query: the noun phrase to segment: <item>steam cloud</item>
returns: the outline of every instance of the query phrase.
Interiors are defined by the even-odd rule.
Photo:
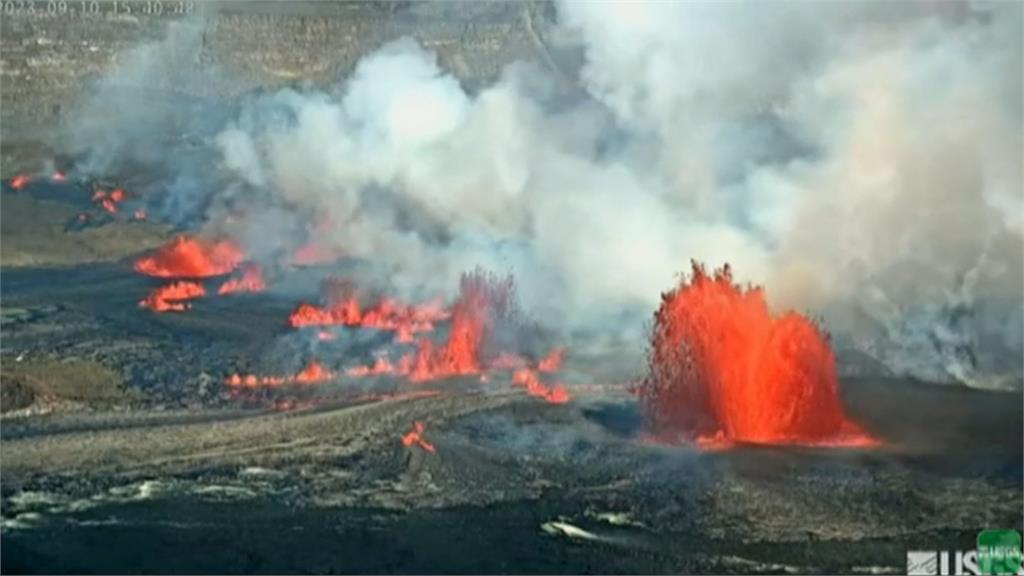
[[[397,39],[364,58],[332,91],[289,89],[248,95],[235,106],[216,87],[230,85],[227,71],[176,72],[174,83],[207,86],[208,101],[171,104],[138,123],[136,99],[125,98],[125,87],[148,83],[172,62],[198,62],[197,23],[174,25],[165,41],[138,49],[112,77],[102,81],[69,128],[69,141],[93,172],[110,174],[140,165],[166,178],[149,185],[149,198],[177,223],[201,219],[206,228],[234,236],[257,259],[270,262],[307,240],[309,223],[319,221],[318,240],[372,263],[373,274],[413,299],[452,291],[460,273],[476,266],[515,273],[525,309],[551,325],[569,330],[632,336],[642,354],[641,334],[660,295],[693,257],[713,265],[730,261],[738,278],[764,284],[773,305],[819,314],[840,345],[866,352],[893,373],[978,386],[1020,386],[1024,337],[1024,199],[1022,195],[1022,5],[910,4],[899,3],[750,5],[731,3],[564,2],[545,38],[562,68],[557,74],[540,63],[514,63],[492,84],[470,94],[412,39]],[[168,152],[167,131],[189,134],[200,143],[191,153]],[[117,116],[97,114],[97,102],[116,103]],[[564,65],[577,52],[583,61]]]

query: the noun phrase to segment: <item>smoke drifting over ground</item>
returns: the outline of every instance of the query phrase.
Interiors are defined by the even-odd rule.
[[[1024,322],[1021,5],[1010,3],[983,5],[604,3],[566,2],[546,36],[556,55],[581,52],[580,68],[556,72],[529,62],[511,66],[491,85],[470,94],[412,39],[395,40],[368,56],[330,92],[296,88],[249,95],[238,105],[218,104],[218,83],[227,72],[201,68],[198,57],[202,21],[174,26],[164,41],[138,49],[111,78],[103,79],[69,126],[69,147],[88,154],[84,167],[98,176],[141,167],[160,177],[145,190],[155,214],[237,240],[250,257],[271,268],[310,239],[370,264],[367,274],[414,301],[454,292],[460,274],[477,266],[515,274],[524,309],[554,329],[636,335],[637,353],[643,352],[641,335],[660,296],[694,257],[713,265],[731,262],[737,280],[763,283],[774,306],[819,314],[838,341],[866,352],[894,373],[977,386],[1020,386]],[[209,101],[184,101],[141,110],[136,91],[157,79],[206,85]]]

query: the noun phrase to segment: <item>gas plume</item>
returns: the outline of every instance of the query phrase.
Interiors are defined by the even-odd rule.
[[[293,88],[250,94],[228,107],[231,70],[196,66],[203,21],[172,26],[165,40],[134,50],[115,73],[97,84],[69,125],[67,143],[84,159],[81,170],[109,173],[143,165],[156,179],[141,189],[152,216],[201,227],[208,236],[230,238],[252,262],[273,269],[292,263],[329,261],[337,255],[364,263],[405,302],[450,295],[462,272],[476,267],[515,272],[524,309],[565,333],[639,340],[650,312],[688,259],[732,263],[746,281],[767,286],[771,311],[793,309],[818,315],[835,338],[841,369],[844,347],[868,354],[888,372],[975,386],[1021,386],[1024,319],[1024,202],[1022,194],[1021,4],[754,4],[683,2],[563,2],[543,35],[551,57],[510,65],[491,83],[470,92],[438,65],[435,55],[410,39],[393,40],[371,53],[329,89]],[[166,82],[196,97],[144,112],[133,90]],[[186,134],[188,143],[167,141],[166,134]]]

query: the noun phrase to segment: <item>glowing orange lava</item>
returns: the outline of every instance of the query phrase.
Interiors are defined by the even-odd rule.
[[[483,382],[490,381],[489,371],[506,370],[513,372],[513,383],[526,389],[527,393],[553,403],[567,403],[570,398],[566,388],[560,384],[549,387],[540,381],[539,372],[549,373],[558,371],[564,358],[564,349],[556,348],[535,364],[520,355],[504,351],[495,355],[486,353],[486,349],[499,323],[514,321],[515,310],[513,278],[500,279],[478,271],[461,277],[459,297],[451,308],[451,322],[447,340],[442,346],[424,337],[416,341],[416,349],[401,356],[397,363],[393,363],[385,356],[378,356],[372,365],[349,368],[345,373],[350,377],[384,376],[388,375],[405,377],[416,383],[451,377],[478,375]],[[357,303],[350,298],[343,305],[327,310],[303,304],[293,313],[291,322],[303,321],[315,324],[328,319],[344,319],[353,324],[366,318],[359,310]]]
[[[400,372],[388,361],[387,357],[378,356],[372,366],[359,366],[346,370],[346,375],[353,377],[361,377],[381,375],[392,375]]]
[[[115,189],[109,193],[100,188],[97,188],[91,198],[94,203],[110,214],[116,214],[119,210],[119,204],[126,199],[126,195],[123,189],[119,188]]]
[[[515,290],[512,276],[500,279],[478,271],[461,276],[459,297],[452,307],[448,341],[439,348],[433,342],[423,339],[418,342],[415,358],[412,362],[411,380],[418,382],[445,377],[480,374],[483,363],[483,351],[496,322],[506,318],[513,311]]]
[[[646,405],[653,432],[663,436],[682,436],[707,442],[796,443],[871,443],[857,425],[848,420],[839,398],[835,359],[826,336],[810,321],[793,311],[774,318],[769,312],[762,289],[735,286],[728,266],[709,275],[694,261],[689,282],[684,279],[676,289],[662,295],[662,303],[655,317],[649,361],[649,373],[637,391]]]
[[[416,421],[413,425],[413,429],[402,437],[403,446],[410,447],[414,444],[418,445],[424,450],[430,453],[436,453],[436,447],[422,438],[422,434],[426,428],[422,421]]]
[[[241,276],[237,278],[230,279],[220,286],[217,293],[220,295],[245,292],[263,292],[266,288],[266,284],[261,267],[255,264],[246,266]]]
[[[231,388],[261,388],[276,387],[293,384],[312,384],[324,382],[333,379],[335,375],[316,361],[312,359],[302,370],[292,376],[258,376],[254,374],[243,375],[235,373],[225,379],[225,383]]]
[[[549,403],[558,404],[562,404],[567,403],[570,399],[568,392],[563,385],[559,384],[550,387],[541,382],[536,371],[528,369],[522,369],[516,371],[513,376],[513,384],[525,387],[528,394],[542,399]]]
[[[30,177],[26,174],[17,174],[10,182],[10,187],[15,190],[21,190],[30,183]]]
[[[436,322],[446,318],[447,314],[439,302],[430,302],[420,305],[407,305],[388,298],[383,298],[374,306],[363,311],[356,296],[348,296],[325,307],[319,307],[304,303],[300,304],[289,317],[288,324],[293,327],[320,326],[335,325],[370,328],[396,332],[396,341],[408,343],[413,341],[413,335],[420,332],[428,332],[433,330]]]
[[[202,285],[194,282],[180,281],[156,289],[138,303],[140,307],[149,308],[156,312],[185,311],[191,306],[185,301],[205,296],[206,292]]]
[[[304,369],[295,375],[294,380],[300,383],[313,383],[327,380],[332,378],[332,373],[315,361],[310,361]]]
[[[163,277],[201,278],[228,274],[236,268],[244,258],[244,254],[238,246],[229,240],[223,240],[212,242],[200,238],[181,235],[159,248],[153,253],[136,261],[134,268],[139,272],[150,276]]]
[[[557,372],[560,368],[564,359],[565,352],[564,348],[555,348],[550,352],[548,356],[541,360],[538,365],[538,370],[546,373]]]

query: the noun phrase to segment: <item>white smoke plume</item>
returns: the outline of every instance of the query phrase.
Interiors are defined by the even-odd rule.
[[[729,261],[739,279],[764,284],[774,306],[818,314],[838,340],[869,354],[893,373],[978,386],[1020,386],[1024,324],[1024,143],[1022,139],[1022,6],[1017,3],[975,4],[829,3],[563,2],[546,37],[554,50],[582,51],[582,65],[555,73],[537,63],[512,64],[493,84],[470,93],[413,39],[396,40],[369,55],[332,91],[289,89],[248,96],[229,120],[209,132],[202,205],[207,226],[236,236],[256,258],[272,258],[304,242],[307,224],[319,221],[317,238],[365,261],[398,292],[414,298],[452,291],[460,273],[476,266],[515,273],[525,309],[551,326],[618,334],[639,334],[659,298],[693,257],[714,266]],[[177,171],[176,183],[197,171]],[[160,193],[177,195],[170,182]],[[241,206],[244,218],[228,218]]]

